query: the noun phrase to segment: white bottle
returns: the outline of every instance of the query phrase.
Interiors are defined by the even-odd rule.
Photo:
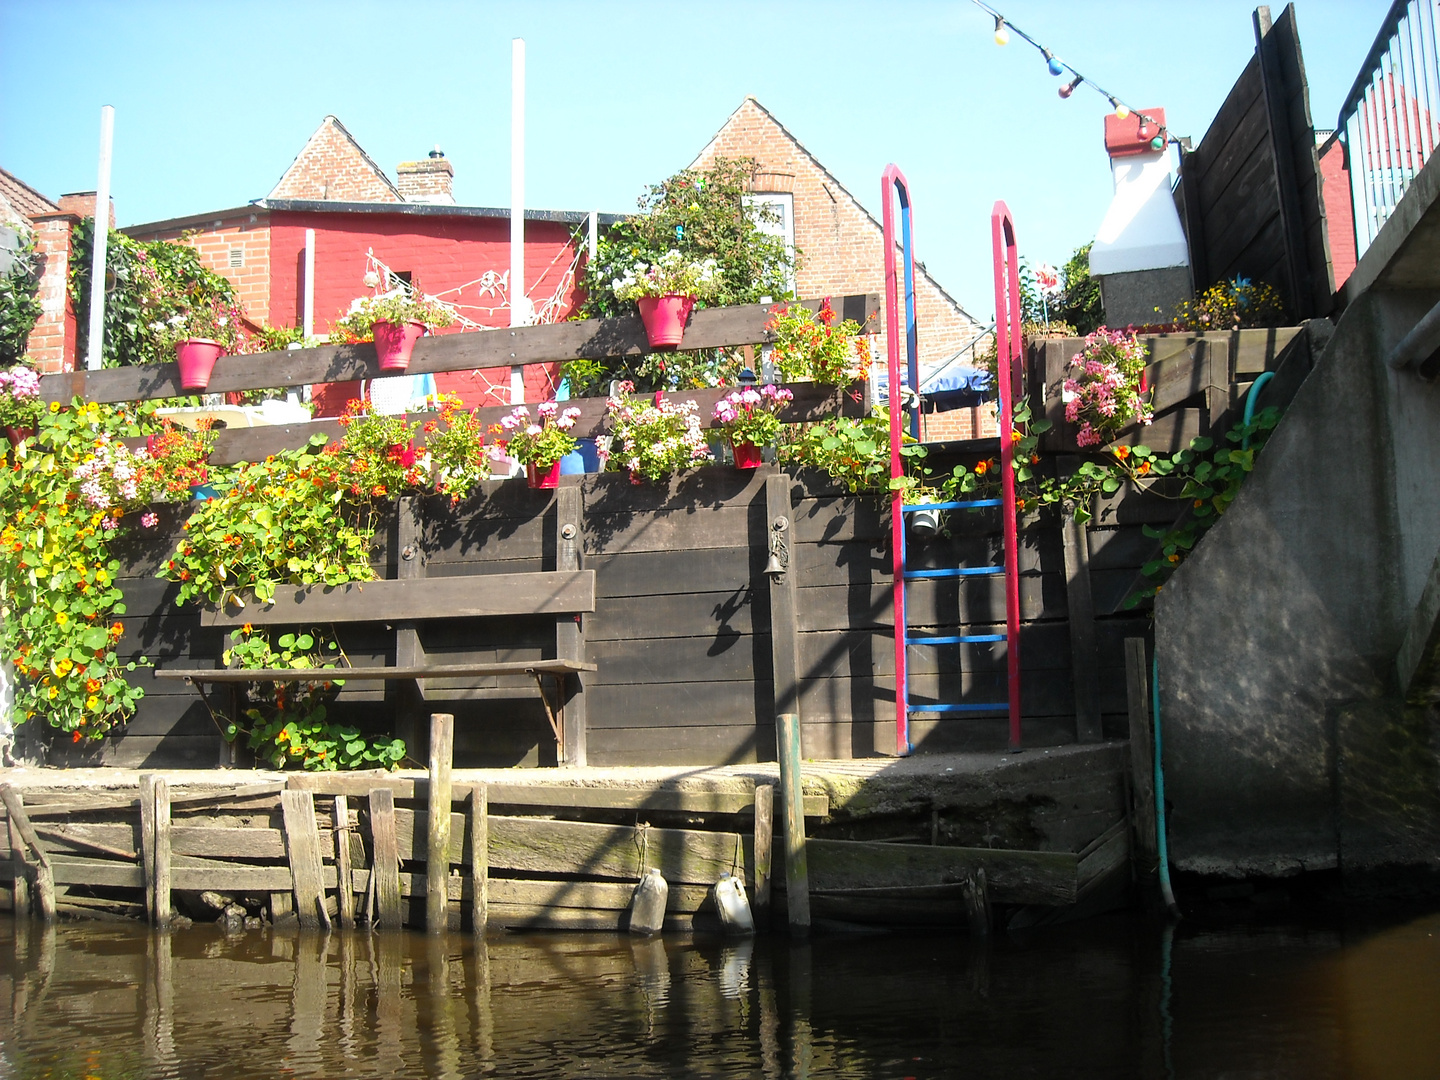
[[[631,933],[649,936],[658,933],[663,925],[668,896],[668,884],[658,869],[651,868],[636,886],[631,899],[629,929]]]
[[[726,934],[746,935],[755,933],[754,921],[743,882],[732,874],[726,874],[720,878],[711,891]]]

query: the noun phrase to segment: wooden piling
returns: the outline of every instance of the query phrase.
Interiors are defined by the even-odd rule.
[[[139,779],[139,804],[141,823],[141,856],[142,872],[145,885],[145,905],[147,921],[153,925],[156,919],[155,888],[155,774],[142,774]]]
[[[7,814],[7,824],[12,855],[13,872],[12,895],[12,911],[16,919],[29,918],[31,911],[31,901],[28,874],[28,866],[24,851],[24,843],[20,836],[19,828],[14,818]]]
[[[3,802],[9,819],[12,839],[12,851],[19,854],[22,865],[17,866],[17,881],[24,877],[27,866],[34,870],[35,900],[38,915],[47,923],[55,919],[55,898],[53,877],[48,857],[37,836],[24,810],[22,794],[10,784],[0,785],[0,798]],[[13,838],[18,837],[20,844],[15,844]]]
[[[449,850],[451,831],[451,770],[453,754],[453,714],[431,714],[430,735],[426,891],[426,930],[432,934],[444,932],[448,925],[448,904]]]
[[[341,928],[347,930],[353,929],[355,925],[355,915],[353,881],[353,869],[350,844],[351,834],[347,796],[339,795],[334,798],[333,835],[335,850],[335,863],[337,871],[337,892],[338,912]]]
[[[331,929],[331,923],[325,904],[322,857],[312,792],[307,791],[287,790],[281,793],[282,813],[286,851],[292,877],[295,908],[301,928],[306,930]]]
[[[371,870],[377,914],[375,924],[382,929],[400,929],[403,925],[399,871],[399,849],[393,791],[386,787],[378,787],[369,792],[369,802],[373,848],[373,862]]]
[[[153,776],[154,810],[154,874],[155,892],[154,896],[155,926],[168,929],[171,921],[171,809],[167,782],[164,776]]]
[[[962,894],[967,923],[972,935],[978,937],[985,937],[990,934],[992,926],[992,917],[988,885],[984,867],[979,867],[965,875]]]
[[[472,787],[469,798],[469,859],[471,870],[471,920],[472,932],[479,937],[484,937],[488,923],[488,792],[486,784],[478,783]]]
[[[769,929],[771,898],[774,786],[769,784],[756,785],[754,796],[754,917],[758,929],[765,930]]]
[[[780,755],[781,791],[785,814],[785,843],[788,922],[792,936],[801,937],[808,935],[811,920],[810,912],[803,801],[801,786],[801,737],[799,715],[793,712],[780,714],[777,718],[777,731]]]
[[[1158,865],[1153,745],[1150,715],[1150,695],[1146,643],[1144,638],[1132,637],[1124,641],[1126,669],[1132,798],[1131,821],[1137,867],[1142,875],[1154,874]]]

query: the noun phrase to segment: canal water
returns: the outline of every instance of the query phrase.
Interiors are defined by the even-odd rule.
[[[410,933],[305,935],[261,930],[228,937],[214,924],[157,934],[129,924],[69,923],[49,928],[0,917],[0,1077],[39,1078],[482,1077],[830,1077],[1363,1078],[1440,1078],[1440,915],[1366,929],[1305,925],[1211,928],[1184,923],[1173,932],[1124,914],[989,942],[925,934],[819,937],[800,947],[778,937],[736,943],[698,938],[639,940],[605,935],[494,935],[484,943]]]

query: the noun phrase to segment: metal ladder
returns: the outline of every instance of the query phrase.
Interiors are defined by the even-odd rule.
[[[901,756],[911,753],[910,718],[913,713],[1008,713],[1010,750],[1021,748],[1021,691],[1020,687],[1018,557],[1012,427],[1014,394],[1022,389],[1021,326],[1018,269],[1013,221],[1005,203],[997,201],[991,215],[995,281],[997,353],[999,359],[999,415],[1002,494],[1000,498],[953,501],[939,504],[905,504],[900,489],[892,492],[891,523],[896,690],[896,753]],[[918,355],[911,206],[908,184],[898,167],[891,163],[882,175],[883,230],[886,261],[886,319],[892,479],[903,477],[900,361],[898,280],[893,255],[895,247],[894,193],[900,203],[905,293],[905,319],[908,381],[911,388],[919,388]],[[1008,701],[1000,702],[914,703],[909,694],[909,648],[992,643],[1006,642]],[[998,565],[920,570],[907,568],[905,516],[923,510],[969,510],[996,507],[1002,510],[1004,560]],[[906,582],[916,580],[1005,575],[1006,632],[1002,634],[941,634],[910,637],[907,617]],[[919,439],[919,393],[911,398],[911,436]]]

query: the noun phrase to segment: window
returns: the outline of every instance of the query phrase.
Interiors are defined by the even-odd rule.
[[[793,195],[789,193],[758,193],[743,196],[744,205],[758,209],[756,225],[760,232],[782,238],[786,245],[787,252],[793,260],[795,248],[794,213]],[[792,293],[796,288],[792,269],[787,284]]]

